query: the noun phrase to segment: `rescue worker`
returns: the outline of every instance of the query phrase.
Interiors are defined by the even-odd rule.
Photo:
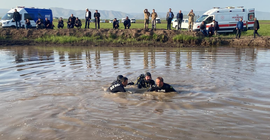
[[[75,22],[76,19],[73,15],[72,13],[68,20],[69,22],[70,20],[71,19],[70,25],[71,24],[73,29]]]
[[[64,26],[64,23],[62,19],[62,18],[61,16],[58,22],[58,29],[61,28],[65,27]]]
[[[239,38],[240,40],[242,29],[243,31],[243,26],[242,17],[239,22],[238,20],[238,22],[236,26],[236,39]]]
[[[18,29],[18,25],[19,23],[19,28],[21,28],[21,22],[20,24],[21,18],[21,16],[19,12],[18,13],[16,8],[15,11],[13,14],[13,21],[15,21],[16,25],[16,29]]]
[[[156,19],[158,16],[156,12],[155,13],[155,9],[153,9],[151,16],[152,23],[152,27],[151,31],[155,30],[156,32]]]
[[[116,83],[112,85],[108,88],[109,91],[113,93],[122,92],[126,92],[125,88],[123,87],[127,87],[126,86],[128,83],[128,78],[124,77],[122,77],[120,81],[120,83]]]
[[[87,8],[86,10],[85,17],[85,29],[88,28],[89,29],[90,22],[91,18],[91,10],[90,12]]]
[[[96,29],[100,29],[100,14],[97,9],[95,13],[94,12],[95,22],[95,27]]]
[[[44,21],[45,29],[52,29],[52,26],[50,20],[47,19],[49,18],[45,18],[45,23]]]
[[[174,17],[174,15],[172,11],[171,13],[171,8],[169,8],[169,13],[168,11],[166,16],[167,24],[167,30],[171,30],[171,22]]]
[[[116,17],[113,21],[113,27],[114,29],[118,29],[119,27],[119,23]]]
[[[176,19],[177,17],[177,24],[178,30],[181,30],[181,26],[183,18],[183,14],[180,9],[179,14],[178,12]]]
[[[144,29],[147,30],[148,28],[149,23],[149,19],[150,13],[149,14],[148,9],[145,9],[144,12]]]
[[[131,25],[131,22],[129,18],[127,17],[129,16],[127,16],[123,24],[124,24],[125,29],[128,28],[129,29]]]
[[[38,29],[42,29],[44,25],[43,24],[41,20],[41,18],[37,18],[39,19],[36,21],[36,28]]]
[[[259,27],[259,23],[257,19],[258,18],[254,18],[254,38],[256,38],[256,33],[258,37],[259,36],[260,38],[260,36],[257,31],[259,30],[260,26]]]
[[[75,27],[80,28],[81,28],[82,24],[81,25],[81,21],[77,16],[75,22]]]
[[[176,90],[170,85],[166,83],[164,83],[164,81],[162,77],[158,77],[156,80],[156,85],[155,85],[148,90],[148,91],[152,92],[150,91],[163,92],[176,92]]]
[[[113,85],[119,83],[121,83],[121,79],[123,78],[123,75],[118,75],[117,78],[118,79],[114,81],[110,84]]]
[[[213,23],[214,21],[214,34],[217,36],[218,35],[219,25],[217,21],[216,22],[214,18]]]
[[[151,75],[152,74],[148,72],[145,74],[146,75],[142,74],[138,77],[136,82],[135,83],[139,89],[144,88],[151,88],[154,84],[155,86],[155,83],[153,79],[152,81]]]
[[[193,11],[192,9],[188,15],[189,16],[188,25],[188,31],[193,31],[193,27],[195,14],[194,15]]]

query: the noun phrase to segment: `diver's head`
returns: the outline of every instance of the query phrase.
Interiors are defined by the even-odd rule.
[[[128,83],[128,78],[124,77],[122,77],[121,80],[122,85],[125,87]]]
[[[146,72],[145,76],[145,80],[148,81],[152,79],[151,77],[151,73],[150,72]]]
[[[163,80],[163,78],[162,77],[158,77],[156,80],[156,84],[158,87],[162,87],[164,83]]]
[[[120,81],[123,77],[123,75],[118,75],[117,77],[117,81]]]

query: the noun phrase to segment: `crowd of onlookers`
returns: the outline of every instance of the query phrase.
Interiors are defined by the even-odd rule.
[[[201,24],[200,26],[200,30],[203,34],[204,36],[208,36],[210,37],[214,35],[218,35],[219,25],[217,21],[213,20],[213,23],[208,27],[208,31],[204,20]],[[153,8],[151,15],[147,8],[144,11],[144,30],[148,30],[149,21],[151,16],[152,29],[150,30],[156,30],[156,19],[158,16],[154,9]],[[52,29],[55,27],[54,26],[51,21],[47,18],[46,17],[44,22],[39,18],[36,22],[36,28],[39,29]],[[72,14],[71,15],[68,19],[67,26],[67,28],[75,28],[73,27],[81,28],[82,24],[80,19]],[[188,14],[188,31],[193,31],[193,29],[195,13],[194,13],[192,9]],[[167,25],[167,30],[171,30],[171,23],[174,18],[174,14],[171,10],[171,8],[170,8],[166,15]],[[239,20],[237,24],[235,30],[236,28],[236,38],[240,38],[242,30],[244,29],[242,19]],[[100,18],[101,16],[97,9],[94,14],[94,18],[95,26],[96,29],[100,29]],[[85,16],[85,29],[89,27],[91,19],[91,11],[88,10],[90,9],[86,9]],[[183,19],[183,14],[180,10],[176,17],[177,21],[177,25],[176,28],[177,30],[181,30],[181,26]],[[20,21],[21,19],[19,12],[15,9],[15,11],[13,15],[13,19],[16,23],[16,28],[18,28],[18,23],[20,27],[21,25]],[[255,39],[255,35],[261,36],[257,32],[259,28],[259,24],[258,20],[254,17],[254,37]],[[128,16],[127,16],[123,23],[125,28],[125,29],[129,29],[131,26],[131,22]],[[119,26],[119,21],[115,18],[113,21],[113,28],[118,30]],[[32,28],[32,26],[30,22],[29,19],[25,19],[25,29]],[[64,22],[61,16],[60,18],[57,27],[59,28],[63,28],[64,26]]]

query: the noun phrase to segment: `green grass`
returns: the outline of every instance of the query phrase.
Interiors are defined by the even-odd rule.
[[[35,41],[40,42],[47,42],[58,43],[62,44],[67,43],[74,43],[84,41],[91,41],[95,42],[101,39],[100,38],[99,36],[83,37],[67,36],[47,36],[43,37],[40,37],[36,39],[35,40]]]

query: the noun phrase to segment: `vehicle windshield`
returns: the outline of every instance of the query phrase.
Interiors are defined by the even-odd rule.
[[[196,20],[196,22],[201,22],[205,20],[208,16],[209,15],[202,15],[201,17]]]
[[[11,20],[13,17],[13,13],[8,13],[1,19],[4,20]]]

